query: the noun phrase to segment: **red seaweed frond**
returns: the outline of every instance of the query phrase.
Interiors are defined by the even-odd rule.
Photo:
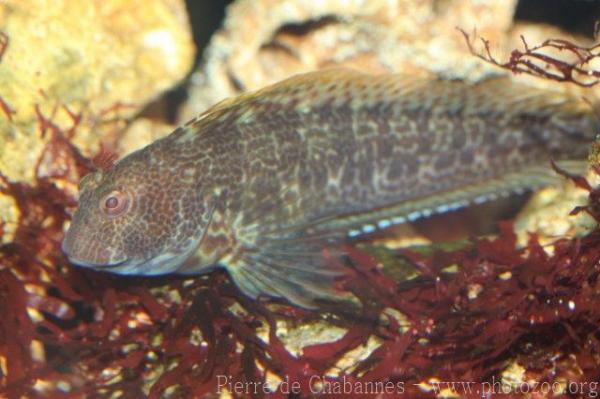
[[[462,33],[471,54],[489,63],[517,74],[522,73],[560,82],[570,82],[583,87],[592,87],[600,82],[600,70],[592,69],[589,64],[595,59],[600,58],[600,43],[592,46],[583,46],[564,39],[548,39],[540,44],[532,46],[527,43],[525,37],[521,35],[521,39],[523,46],[522,50],[516,49],[512,51],[508,61],[504,62],[498,61],[492,54],[489,40],[480,38],[484,48],[483,52],[476,50],[468,33],[460,28],[456,28]],[[574,56],[576,61],[571,62],[555,58],[547,53],[553,51],[564,52]]]
[[[243,296],[220,271],[190,283],[175,276],[159,278],[125,278],[69,267],[59,250],[63,223],[69,218],[64,209],[73,201],[46,176],[39,176],[34,186],[2,179],[2,191],[16,199],[22,215],[14,242],[0,247],[0,357],[7,359],[7,374],[0,374],[0,395],[38,397],[36,381],[66,383],[71,396],[108,397],[120,390],[125,398],[161,398],[168,389],[177,397],[203,397],[217,393],[224,375],[230,383],[265,387],[268,373],[296,385],[304,398],[316,389],[314,379],[330,384],[387,382],[403,387],[406,397],[435,398],[436,391],[423,392],[417,384],[435,378],[447,381],[471,381],[481,385],[495,378],[514,360],[527,370],[527,377],[542,381],[594,381],[600,371],[595,360],[600,354],[600,287],[598,281],[600,231],[574,241],[562,240],[555,244],[553,256],[546,254],[533,235],[525,249],[516,249],[516,236],[510,223],[503,223],[498,238],[474,240],[468,248],[426,256],[412,251],[398,250],[396,259],[411,262],[420,273],[418,277],[401,283],[390,277],[375,258],[352,246],[342,248],[348,259],[330,258],[331,262],[347,264],[354,269],[354,277],[345,282],[345,288],[356,294],[363,306],[360,312],[349,317],[342,312],[311,312],[283,305],[273,307]],[[304,345],[300,355],[292,355],[277,328],[282,321],[291,325],[324,319],[328,315],[346,330],[339,338],[327,343]],[[325,375],[351,351],[361,347],[375,336],[381,344],[354,368],[339,370],[339,377]],[[73,152],[49,151],[47,159],[61,165]],[[46,350],[43,362],[32,357],[30,348],[37,342]],[[41,320],[31,320],[26,309],[34,309],[41,314]],[[401,313],[405,318],[404,326],[391,311]],[[452,264],[461,265],[456,272],[445,271]],[[274,397],[285,397],[281,387]],[[247,397],[244,391],[234,397]]]
[[[16,112],[9,104],[5,99],[0,96],[0,109],[11,123],[13,120],[12,115],[16,114]]]
[[[72,125],[64,133],[65,137],[69,139],[73,139],[78,127],[80,126],[83,116],[81,112],[77,113],[71,110],[69,106],[63,104],[62,109],[68,114],[72,121]]]
[[[101,170],[106,171],[112,168],[112,167],[118,158],[118,154],[114,150],[110,149],[108,145],[104,143],[100,143],[100,148],[97,154],[92,158],[92,162],[95,167]]]
[[[578,187],[589,192],[592,191],[592,187],[585,177],[580,175],[574,174],[564,169],[559,166],[551,159],[551,165],[553,170],[558,174],[571,181]]]
[[[574,398],[595,392],[579,382],[598,381],[600,350],[600,229],[580,238],[555,242],[552,254],[546,253],[533,234],[524,248],[518,248],[512,223],[502,223],[496,239],[475,239],[462,249],[425,254],[407,250],[390,251],[391,262],[407,262],[418,272],[416,277],[403,282],[391,277],[377,259],[352,245],[330,252],[347,254],[342,258],[332,256],[325,261],[353,269],[352,277],[342,284],[360,300],[361,309],[349,315],[346,308],[311,312],[280,303],[265,303],[244,297],[221,271],[193,280],[176,277],[136,278],[109,275],[70,266],[60,251],[63,227],[75,198],[64,187],[93,165],[69,142],[82,117],[66,109],[73,121],[73,128],[63,129],[36,107],[40,128],[49,141],[36,167],[35,183],[13,182],[0,175],[0,192],[14,199],[20,215],[12,241],[0,247],[0,397],[115,397],[120,392],[124,398],[207,397],[217,394],[224,375],[229,383],[263,388],[271,375],[298,387],[298,397],[310,397],[318,387],[313,382],[359,386],[377,382],[403,388],[405,398],[435,398],[438,392],[421,390],[420,383],[434,380],[474,382],[478,390],[501,374],[510,364],[517,363],[525,369],[524,380],[567,384]],[[296,343],[302,351],[293,354],[280,327],[306,326],[315,321],[326,321],[344,329],[340,336],[323,344]],[[354,367],[340,366],[350,353],[375,340],[378,346],[363,359],[353,358]],[[589,206],[600,208],[600,195],[592,187]],[[555,168],[560,173],[586,187],[582,179]],[[283,388],[275,386],[273,397],[286,398]],[[463,397],[482,397],[481,390],[475,395],[458,392]],[[249,397],[244,389],[234,397]],[[256,397],[268,396],[259,388]],[[521,397],[514,394],[490,397]],[[339,375],[328,375],[333,368]]]
[[[0,95],[0,108],[10,122],[12,122],[12,115],[16,113],[16,112],[4,98]],[[0,31],[0,62],[1,62],[9,44],[9,36],[4,32]]]
[[[138,109],[139,107],[138,105],[119,102],[117,102],[99,112],[99,117],[103,119],[106,122],[122,121],[123,117],[121,115],[121,111],[129,109]]]
[[[38,122],[38,130],[43,138],[49,133],[50,137],[36,165],[36,176],[47,176],[52,175],[57,178],[66,178],[75,181],[89,172],[94,169],[92,162],[83,156],[77,147],[73,145],[71,141],[81,121],[82,116],[73,112],[66,106],[62,107],[72,119],[72,123],[70,127],[66,129],[60,127],[52,120],[60,107],[54,106],[50,116],[45,116],[38,104],[34,108]],[[62,168],[56,166],[62,164],[56,160],[61,160],[64,164]]]
[[[9,37],[5,32],[1,31],[0,32],[0,63],[9,45],[10,41]]]
[[[584,212],[591,216],[595,221],[600,223],[600,187],[595,187],[588,181],[586,177],[576,174],[570,172],[561,168],[551,159],[551,165],[555,172],[573,182],[577,187],[587,191],[589,199],[587,205],[577,206],[570,212],[570,215],[576,215],[582,212]],[[590,158],[591,170],[598,176],[600,176],[600,164],[597,163],[600,158],[598,156],[600,153],[600,142],[596,141],[591,144],[591,154]]]

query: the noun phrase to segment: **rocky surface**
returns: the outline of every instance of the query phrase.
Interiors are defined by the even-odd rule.
[[[189,72],[193,59],[194,51],[183,0],[128,0],[92,1],[59,0],[50,2],[39,0],[7,0],[0,3],[0,24],[7,45],[0,63],[0,94],[3,105],[0,120],[0,171],[11,180],[31,181],[34,174],[34,165],[51,134],[40,130],[40,116],[50,119],[66,131],[79,121],[74,142],[88,155],[97,151],[99,142],[111,143],[123,128],[122,121],[136,114],[148,102],[179,81]],[[0,220],[16,221],[16,211],[7,198],[0,195]]]
[[[219,100],[246,90],[251,90],[282,79],[293,74],[336,65],[344,65],[371,72],[419,72],[430,71],[453,77],[466,77],[477,79],[494,70],[468,54],[464,39],[456,27],[472,32],[476,29],[478,34],[489,39],[500,48],[512,23],[512,18],[516,1],[463,1],[459,2],[426,0],[368,0],[332,0],[316,2],[268,0],[264,1],[240,0],[229,6],[223,28],[213,38],[205,53],[204,62],[194,74],[189,103],[179,117],[182,122],[201,112]]]
[[[558,187],[548,187],[534,194],[515,220],[515,230],[519,238],[519,245],[524,246],[526,245],[531,233],[535,233],[542,244],[547,245],[559,239],[578,237],[589,233],[596,227],[596,223],[591,216],[584,212],[573,215],[569,215],[575,207],[587,204],[589,192],[577,187],[570,181],[566,181]],[[598,182],[598,177],[595,172],[590,171],[587,176],[588,180]],[[550,252],[553,247],[549,245],[544,248]]]

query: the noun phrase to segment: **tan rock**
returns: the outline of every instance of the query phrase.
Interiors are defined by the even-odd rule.
[[[10,116],[5,112],[0,112],[0,171],[12,180],[33,180],[34,165],[49,135],[41,136],[36,109],[66,130],[74,124],[71,114],[82,114],[82,119],[76,131],[75,142],[88,154],[97,150],[99,141],[110,141],[117,133],[117,120],[130,117],[140,110],[147,102],[185,76],[192,63],[194,53],[183,0],[94,0],[81,2],[76,0],[5,0],[0,3],[0,25],[10,41],[0,63],[0,95],[5,105],[14,111]],[[16,212],[7,198],[0,196],[0,220],[16,220]]]
[[[73,112],[85,111],[89,118],[94,114],[96,123],[101,113],[118,104],[129,104],[134,106],[122,108],[121,116],[126,117],[131,115],[152,98],[184,76],[192,62],[193,50],[185,15],[183,2],[178,0],[126,1],[119,0],[82,2],[70,0],[47,1],[37,0],[8,0],[0,4],[0,24],[10,41],[0,65],[0,83],[2,99],[15,111],[11,124],[4,115],[0,120],[0,139],[5,150],[0,157],[0,169],[11,178],[32,178],[31,163],[37,158],[40,145],[35,106],[39,105],[41,112],[50,116],[56,108],[55,121],[69,125],[71,119],[61,106],[66,105]],[[84,137],[78,137],[78,142],[88,144]],[[92,123],[82,123],[83,130]]]
[[[475,79],[496,69],[470,56],[464,39],[456,27],[471,31],[476,28],[478,33],[500,46],[511,24],[515,0],[501,2],[489,0],[477,1],[389,0],[331,0],[316,2],[296,0],[238,0],[229,7],[223,28],[214,36],[205,54],[205,61],[194,74],[190,100],[180,116],[182,122],[191,118],[223,98],[235,95],[242,91],[256,89],[294,74],[334,65],[344,65],[375,73],[397,71],[407,72],[430,71],[456,77],[469,77]]]
[[[137,118],[119,138],[117,145],[118,154],[126,154],[141,148],[170,133],[176,128],[175,126],[145,118]]]
[[[514,227],[518,237],[519,245],[525,246],[531,232],[536,234],[540,242],[548,252],[552,252],[554,248],[550,244],[561,238],[570,238],[584,235],[595,228],[596,223],[591,216],[584,212],[574,215],[570,215],[571,211],[577,207],[586,205],[589,192],[575,186],[571,181],[565,180],[564,184],[554,187],[549,187],[534,194],[515,220]],[[587,176],[588,181],[598,183],[599,179],[595,172],[590,171]]]
[[[333,342],[342,338],[347,331],[346,329],[334,325],[323,320],[297,325],[284,321],[278,321],[277,326],[277,336],[282,341],[289,353],[295,356],[303,356],[303,348],[308,346]]]

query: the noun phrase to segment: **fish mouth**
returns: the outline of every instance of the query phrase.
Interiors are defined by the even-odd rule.
[[[70,262],[78,266],[92,269],[98,271],[122,275],[137,275],[142,276],[161,275],[171,273],[179,266],[178,263],[173,264],[160,256],[156,258],[139,260],[126,259],[108,263],[101,263],[85,261],[67,255]]]
[[[77,256],[81,254],[79,248],[81,247],[81,243],[77,243],[80,245],[73,245],[73,240],[67,232],[61,246],[62,251],[71,263],[78,266],[100,270],[108,270],[113,271],[114,268],[123,267],[130,260],[126,258],[115,261],[104,261],[100,260],[94,261],[85,260]],[[104,253],[102,258],[108,258],[108,253]]]
[[[127,263],[127,259],[119,261],[107,263],[99,263],[84,261],[71,256],[67,255],[70,262],[78,266],[96,269],[100,270],[107,269],[111,269],[116,268],[122,266]]]

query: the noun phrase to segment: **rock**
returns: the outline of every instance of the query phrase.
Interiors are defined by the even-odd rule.
[[[534,233],[547,252],[552,252],[554,248],[550,244],[560,238],[568,238],[579,237],[591,232],[597,227],[597,222],[587,212],[571,213],[576,207],[582,207],[588,204],[589,192],[575,185],[572,181],[565,178],[564,183],[559,186],[546,188],[534,194],[515,220],[514,227],[518,237],[519,245],[524,246],[527,242],[530,233]],[[600,175],[594,170],[596,165],[600,165],[600,141],[592,143],[588,162],[590,166],[584,177],[591,187],[598,187],[600,183]]]
[[[582,206],[587,203],[588,193],[584,190],[577,188],[572,182],[566,182],[562,186],[546,188],[535,193],[515,220],[514,227],[518,237],[519,246],[525,246],[531,233],[535,233],[541,243],[548,252],[554,249],[550,244],[560,238],[570,238],[580,236],[590,232],[595,226],[595,221],[585,211],[575,215],[570,215],[571,211],[578,206]]]
[[[158,139],[167,135],[177,127],[169,124],[142,117],[135,120],[119,138],[117,145],[117,152],[120,154],[125,154],[142,148]]]
[[[3,101],[14,111],[11,123],[5,115],[0,119],[0,141],[5,149],[0,156],[0,170],[12,179],[33,178],[31,164],[36,160],[43,142],[37,129],[36,105],[45,116],[54,115],[54,122],[69,127],[71,119],[63,106],[75,113],[84,112],[88,119],[83,121],[75,140],[86,149],[97,144],[103,116],[112,117],[110,111],[120,104],[119,117],[126,118],[136,113],[151,99],[184,77],[192,63],[193,49],[183,2],[178,0],[126,1],[100,1],[85,3],[69,0],[60,0],[49,3],[41,0],[10,0],[0,4],[0,20],[9,42],[0,67],[0,83]],[[94,125],[94,135],[82,132]]]
[[[96,151],[100,141],[109,142],[116,137],[123,125],[122,121],[136,114],[146,103],[183,78],[192,64],[194,51],[183,0],[117,0],[82,2],[74,0],[58,0],[50,2],[39,0],[7,0],[0,3],[0,25],[9,42],[0,62],[0,94],[4,107],[0,117],[0,171],[11,180],[33,181],[34,165],[50,135],[41,133],[38,112],[66,131],[74,125],[75,116],[81,113],[81,119],[75,131],[74,142],[88,155]],[[0,220],[16,221],[16,212],[8,199],[0,194]]]
[[[185,122],[218,101],[246,90],[252,90],[280,80],[293,74],[336,65],[344,65],[371,72],[418,72],[431,71],[453,77],[467,77],[475,79],[497,70],[469,55],[464,38],[455,27],[460,27],[471,33],[476,28],[478,33],[500,46],[511,23],[516,0],[497,2],[488,0],[463,2],[406,0],[331,0],[316,2],[293,0],[238,0],[229,7],[223,28],[215,35],[206,51],[204,62],[194,74],[189,102],[181,114],[180,121]]]

